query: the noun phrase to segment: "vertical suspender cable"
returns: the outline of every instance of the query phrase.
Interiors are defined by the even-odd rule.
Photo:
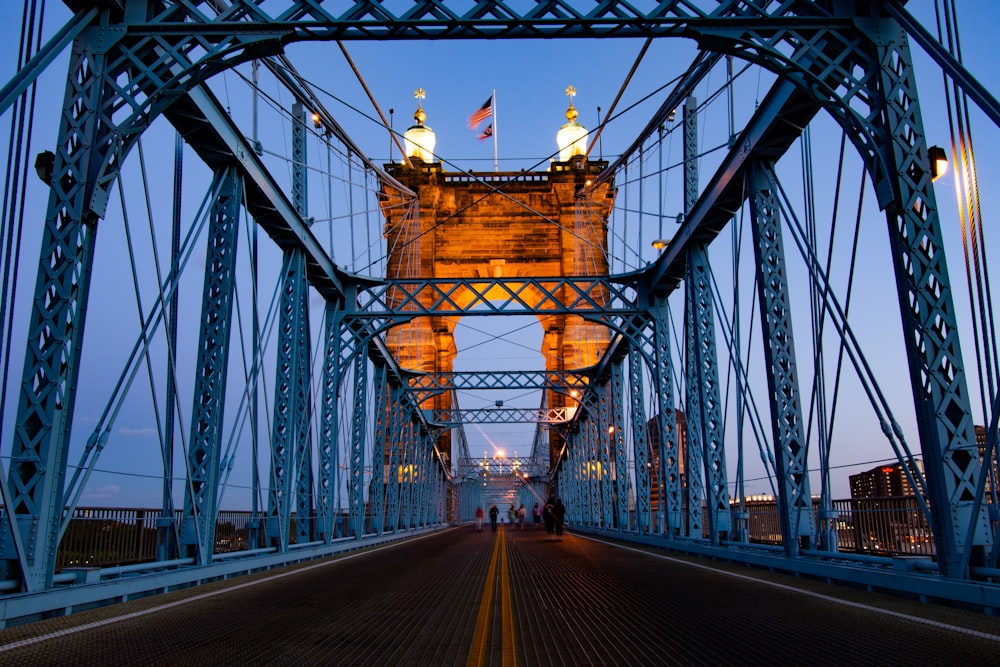
[[[261,496],[259,466],[259,360],[260,350],[259,283],[258,226],[253,224],[251,234],[251,264],[252,340],[251,345],[254,371],[250,390],[251,458],[251,509],[250,524],[248,528],[248,548],[256,548],[260,543],[260,512]],[[259,62],[255,59],[252,66],[253,80],[252,102],[253,110],[253,142],[255,147],[259,146],[258,126],[259,78]]]
[[[968,115],[967,97],[954,82],[949,86],[945,75],[944,84],[952,142],[952,155],[955,172],[956,195],[962,228],[963,246],[979,378],[980,399],[984,411],[990,410],[1000,373],[993,311],[980,206],[978,194],[978,183]],[[948,51],[962,63],[957,21],[957,9],[953,0],[946,0],[943,4],[939,0],[935,2],[938,33],[938,40],[944,43],[946,35]],[[986,413],[985,422],[990,423],[992,416]],[[942,12],[944,24],[944,36],[942,32]]]
[[[2,263],[3,277],[0,286],[0,344],[3,348],[2,359],[0,363],[0,433],[6,431],[3,427],[11,356],[11,333],[13,325],[15,294],[14,286],[18,284],[21,240],[24,212],[24,200],[29,170],[30,143],[33,130],[36,84],[32,82],[27,96],[21,95],[11,124],[4,192],[0,217],[0,244],[5,248]],[[25,4],[22,16],[21,39],[18,60],[18,69],[28,61],[41,44],[41,28],[44,16],[44,2],[40,8],[37,0]],[[8,217],[16,214],[17,219],[16,226]]]
[[[743,365],[741,347],[739,269],[741,250],[740,226],[734,220],[730,223],[732,252],[733,304],[732,327],[733,331],[731,347],[734,367],[741,369]],[[735,392],[736,409],[737,469],[735,484],[735,494],[741,518],[745,513],[745,485],[744,464],[745,460],[743,432],[744,427],[745,407],[742,388]],[[728,116],[728,137],[733,137],[735,132],[733,56],[727,54],[726,61]],[[737,533],[744,539],[748,536],[741,534],[744,527],[741,522]],[[742,384],[737,374],[737,385]]]

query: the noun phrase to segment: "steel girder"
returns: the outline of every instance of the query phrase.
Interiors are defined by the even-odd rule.
[[[681,457],[674,404],[673,377],[674,371],[670,349],[667,297],[661,296],[656,299],[653,311],[654,320],[655,360],[652,371],[657,400],[658,465],[657,470],[659,488],[658,513],[662,515],[660,528],[668,538],[679,537],[683,527],[683,502],[680,467]]]
[[[354,371],[353,375],[354,387],[350,456],[347,485],[349,530],[357,540],[364,536],[365,505],[364,500],[364,453],[367,421],[368,361],[365,355],[357,354],[354,358]]]
[[[309,319],[309,285],[307,279],[307,256],[302,249],[294,249],[286,253],[294,256],[295,270],[282,275],[288,283],[282,296],[294,291],[294,298],[290,298],[288,314],[294,318],[291,326],[286,329],[283,321],[279,322],[279,348],[286,343],[284,336],[286,332],[291,334],[290,343],[294,351],[294,381],[290,386],[295,395],[293,418],[296,521],[296,543],[306,543],[314,540],[315,520],[315,491],[313,481],[312,435],[310,426],[312,421],[312,374],[311,335]],[[307,190],[308,182],[306,168],[306,110],[296,101],[292,110],[293,159],[292,198],[298,214],[304,218],[307,214]],[[286,311],[282,310],[282,319]]]
[[[644,366],[643,359],[635,345],[630,347],[628,360],[629,374],[629,391],[631,410],[631,422],[635,478],[635,502],[636,530],[641,534],[649,534],[651,530],[651,492],[650,477],[652,465],[650,459],[650,445],[647,431],[643,374]]]
[[[684,333],[685,354],[684,359],[685,386],[684,405],[686,432],[683,456],[684,466],[684,476],[682,487],[684,502],[687,510],[686,523],[682,532],[688,536],[701,537],[703,521],[702,505],[706,503],[703,459],[704,455],[702,447],[701,394],[698,389],[700,380],[697,367],[698,351],[695,298],[693,286],[694,270],[690,255],[687,262],[689,278],[685,280]],[[695,253],[697,249],[691,249],[689,255]]]
[[[573,407],[560,407],[558,408],[532,409],[526,408],[487,408],[423,410],[427,421],[435,426],[444,427],[451,427],[474,423],[521,423],[564,424],[568,422],[572,415]]]
[[[397,532],[400,527],[400,485],[404,458],[403,419],[400,404],[401,388],[395,384],[390,384],[388,388],[387,425],[387,432],[386,443],[388,449],[387,474],[385,480],[385,501],[386,529],[390,532]]]
[[[587,12],[564,0],[555,0],[521,11],[498,0],[484,0],[461,13],[433,0],[417,0],[401,14],[377,0],[362,0],[345,9],[328,9],[321,0],[296,0],[282,5],[281,15],[269,15],[258,1],[221,6],[211,15],[204,4],[193,10],[188,3],[162,5],[144,16],[130,17],[121,37],[136,41],[158,39],[185,53],[199,46],[235,59],[244,58],[244,52],[252,48],[263,52],[278,52],[283,44],[299,41],[477,39],[624,38],[649,37],[697,37],[702,26],[730,26],[734,17],[745,18],[751,10],[757,21],[774,30],[805,26],[819,28],[833,25],[847,25],[847,18],[813,7],[813,2],[774,3],[767,1],[725,0],[709,3],[710,10],[699,9],[689,0],[666,0],[645,11],[623,1],[598,2]],[[208,67],[214,59],[206,58],[199,69]]]
[[[209,563],[213,552],[219,485],[219,474],[231,319],[235,285],[236,254],[240,207],[242,200],[242,180],[233,168],[226,173],[222,191],[215,201],[209,232],[202,302],[202,309],[190,437],[186,459],[187,480],[180,543],[193,551],[200,565]]]
[[[688,408],[686,422],[688,428],[687,451],[688,512],[689,521],[693,521],[697,512],[700,525],[701,504],[694,481],[703,472],[709,536],[713,544],[718,544],[722,534],[731,531],[731,522],[724,443],[724,424],[722,419],[714,320],[707,249],[691,249],[688,259],[689,278],[686,282],[687,359],[686,390]],[[690,529],[697,536],[694,524]]]
[[[615,524],[619,531],[630,529],[629,511],[630,477],[625,446],[624,417],[624,377],[622,361],[613,365],[609,385],[612,397],[610,414],[611,422],[609,437],[610,454],[612,458],[612,477],[614,488],[614,501]]]
[[[302,337],[304,328],[302,303],[308,297],[304,273],[304,258],[302,252],[288,251],[283,258],[281,277],[282,281],[279,304],[279,322],[274,391],[268,502],[268,520],[266,526],[266,535],[279,550],[286,550],[289,544],[293,493],[292,481],[296,474],[301,442],[308,434],[308,420],[303,433],[303,417],[309,402],[308,366],[303,365]],[[308,363],[308,352],[304,357]]]
[[[600,413],[600,406],[604,403],[599,397],[598,404],[598,409],[595,413],[595,418],[587,420],[584,425],[584,462],[587,467],[586,484],[586,497],[590,500],[587,505],[589,525],[601,527],[604,525],[602,520],[603,512],[603,494],[602,479],[604,470],[600,454],[600,445],[602,438],[606,436],[606,426],[602,426],[602,419]]]
[[[608,529],[614,528],[615,522],[614,487],[611,467],[615,448],[613,443],[614,439],[613,392],[613,385],[609,382],[602,385],[598,405],[599,425],[596,431],[594,444],[596,457],[600,505],[599,517],[601,526]]]
[[[799,539],[806,538],[806,547],[812,548],[815,534],[807,461],[808,445],[805,438],[796,363],[780,216],[772,165],[756,163],[751,167],[748,189],[751,194],[752,229],[756,262],[757,286],[769,393],[773,444],[777,470],[780,478],[778,499],[783,543],[786,554],[793,557],[799,554]]]
[[[343,312],[336,302],[327,302],[324,312],[324,339],[323,368],[320,419],[317,502],[317,538],[322,539],[328,544],[333,540],[335,529],[335,496],[339,486],[339,447],[340,422],[337,412],[342,374],[340,361],[341,329]]]
[[[686,425],[687,431],[685,454],[685,495],[687,503],[687,535],[700,538],[702,533],[702,503],[711,504],[704,496],[705,483],[701,476],[704,466],[711,465],[703,462],[706,455],[703,432],[701,379],[699,365],[702,354],[710,352],[714,363],[714,326],[707,328],[706,335],[710,337],[705,343],[711,347],[703,352],[698,324],[698,300],[707,297],[708,291],[704,284],[705,277],[698,274],[707,271],[707,249],[702,245],[688,247],[686,263],[684,311],[685,343]],[[684,195],[684,211],[690,212],[698,196],[697,129],[696,102],[694,97],[688,96],[683,107]],[[706,312],[711,313],[710,300]],[[703,296],[699,296],[699,287]]]
[[[311,541],[314,522],[310,430],[311,403],[310,342],[308,315],[308,289],[305,253],[302,249],[293,248],[285,251],[282,265],[272,433],[266,535],[280,551],[289,549],[293,492],[296,510],[296,541],[302,543]],[[298,215],[304,218],[307,211],[306,142],[305,110],[297,101],[292,107],[292,202]]]
[[[371,468],[372,472],[368,498],[370,515],[372,523],[372,532],[381,535],[385,529],[384,512],[386,491],[385,484],[385,457],[392,419],[389,401],[390,388],[385,364],[376,363],[374,368],[373,389],[374,398],[372,412],[374,420],[373,441]]]
[[[540,314],[575,314],[591,319],[635,316],[644,314],[644,310],[636,306],[635,287],[631,282],[623,284],[606,276],[561,276],[536,278],[455,279],[449,278],[412,278],[390,279],[373,284],[359,286],[351,317],[361,320],[390,320],[389,326],[420,316],[453,316],[457,314],[493,315]]]
[[[452,390],[534,389],[554,390],[567,392],[573,389],[586,390],[592,373],[585,369],[580,371],[566,370],[522,370],[500,371],[438,372],[415,374],[408,378],[408,388],[420,402],[434,394]]]
[[[947,577],[965,577],[973,549],[991,544],[988,516],[977,499],[977,486],[982,472],[975,437],[972,415],[940,225],[909,50],[905,34],[896,24],[881,25],[875,35],[878,79],[871,88],[879,93],[879,127],[888,137],[881,146],[892,177],[892,205],[886,207],[890,243],[911,382],[932,513],[932,521],[940,570]]]
[[[424,485],[427,471],[420,451],[416,425],[408,413],[402,418],[403,424],[400,437],[404,447],[402,459],[403,473],[401,484],[405,483],[401,497],[400,508],[402,519],[401,529],[407,529],[419,526],[421,522],[416,514],[416,509],[422,507],[421,490]]]
[[[0,556],[5,560],[4,577],[21,579],[25,591],[35,591],[52,586],[58,533],[61,519],[70,430],[73,416],[86,309],[89,293],[98,216],[91,207],[97,188],[90,165],[106,160],[115,133],[100,112],[116,97],[107,77],[108,58],[82,39],[76,39],[71,53],[63,108],[69,112],[61,114],[34,296],[26,339],[25,360],[10,453],[5,517],[0,535]]]
[[[729,534],[731,523],[724,442],[724,423],[722,417],[714,318],[711,290],[711,270],[709,264],[707,246],[699,245],[689,249],[687,260],[686,297],[685,302],[687,343],[687,359],[686,390],[689,409],[686,421],[689,433],[698,437],[687,441],[688,461],[694,464],[691,454],[696,450],[704,467],[705,499],[707,514],[709,538],[713,544],[718,544],[723,533]],[[694,97],[689,97],[685,103],[683,120],[684,156],[685,210],[690,211],[698,198],[698,176],[697,105]],[[691,522],[697,512],[699,527],[701,510],[696,494],[688,493],[689,517]],[[688,484],[700,473],[700,468],[691,466],[686,468]],[[690,532],[700,538],[693,523]]]

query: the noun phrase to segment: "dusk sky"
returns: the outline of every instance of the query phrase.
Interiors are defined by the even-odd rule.
[[[495,124],[500,171],[545,170],[557,150],[555,134],[565,120],[567,86],[574,86],[580,123],[592,130],[606,114],[642,47],[642,39],[593,40],[349,42],[344,44],[381,109],[400,133],[412,124],[418,86],[427,92],[421,104],[437,137],[436,152],[448,170],[493,171],[493,144],[465,126],[468,117],[496,90]],[[143,136],[142,151],[132,150],[123,176],[124,214],[117,190],[100,227],[80,395],[75,418],[71,466],[101,414],[139,329],[125,227],[135,235],[143,307],[147,312],[155,297],[151,225],[161,258],[168,257],[174,130],[162,117]],[[869,181],[865,185],[861,239],[850,321],[912,449],[919,450],[883,214],[877,210]],[[315,234],[339,264],[362,273],[380,274],[381,217],[368,190],[377,185],[335,151],[329,155],[318,134],[309,139],[309,208]],[[642,169],[667,168],[662,183],[646,177],[640,201],[638,163],[616,177],[619,210],[613,218],[612,269],[629,271],[656,259],[652,239],[672,236],[681,210],[681,134],[670,127],[662,149],[650,148]],[[112,436],[81,504],[158,507],[160,457],[147,380],[141,373],[117,418]],[[370,102],[336,43],[295,43],[285,53],[339,123],[376,165],[399,157]],[[591,156],[612,160],[629,146],[697,53],[695,43],[680,39],[660,39],[651,44]],[[460,350],[455,369],[541,368],[541,327],[533,317],[465,318],[455,334]],[[847,476],[894,458],[851,372],[845,370],[833,440],[833,498],[848,497]],[[0,445],[5,470],[23,357],[24,317],[34,283],[47,188],[33,175],[29,178],[15,324]],[[976,422],[982,419],[954,181],[951,174],[935,183]],[[969,0],[959,6],[965,67],[995,96],[1000,89],[1000,75],[994,58],[1000,15],[992,0]],[[256,109],[263,159],[283,185],[290,180],[290,97],[262,68]],[[701,182],[706,182],[725,153],[730,119],[722,65],[698,87]],[[816,215],[824,240],[831,225],[841,130],[822,112],[811,127]],[[997,257],[990,223],[1000,205],[994,174],[1000,174],[1000,130],[973,107],[971,118],[989,255]],[[30,155],[51,148],[56,141],[67,59],[64,52],[40,78]],[[950,147],[941,72],[912,44],[928,143]],[[850,261],[849,244],[861,186],[860,162],[848,143],[832,282],[843,291]],[[251,69],[248,63],[211,80],[211,88],[246,135],[253,138],[255,100],[249,83]],[[534,426],[473,426],[466,428],[473,457],[492,453],[494,446],[527,455]],[[774,80],[773,74],[737,62],[733,99],[735,129],[738,133]],[[807,296],[802,262],[786,238],[791,286],[802,319],[796,321],[797,349],[802,367],[812,365]],[[184,226],[190,225],[209,185],[210,172],[189,148],[185,153]],[[180,297],[188,332],[196,332],[204,242],[194,251]],[[752,310],[753,268],[748,244],[739,268],[743,346],[752,327],[759,351],[759,318]],[[235,510],[246,504],[250,451],[244,443],[233,447],[233,473],[222,507]],[[20,15],[0,25],[0,81],[14,76]],[[792,201],[802,204],[801,147],[796,143],[777,167]],[[731,294],[733,283],[728,229],[710,252],[721,294]],[[746,435],[746,493],[769,493],[757,450]],[[262,309],[268,305],[280,256],[262,235]],[[63,2],[47,2],[44,35],[51,36],[70,16]],[[935,34],[932,0],[911,0],[905,7]],[[508,406],[537,408],[538,392],[507,392]],[[484,407],[497,398],[470,393],[459,396],[463,408]],[[683,294],[670,298],[676,332],[682,331]],[[249,290],[240,282],[241,319],[248,318]],[[153,224],[149,224],[142,169],[146,170]],[[5,143],[9,142],[11,110],[2,117]],[[766,394],[756,392],[758,408],[766,421]],[[750,367],[752,382],[763,381],[760,363]],[[190,398],[184,398],[182,430],[190,416]],[[729,446],[726,459],[735,471],[736,448]],[[312,323],[315,352],[321,319]],[[804,393],[812,374],[800,370]],[[247,439],[246,430],[232,434],[234,442]],[[320,298],[313,296],[314,313],[322,312]],[[723,396],[732,414],[733,395]],[[730,317],[732,304],[716,317]]]

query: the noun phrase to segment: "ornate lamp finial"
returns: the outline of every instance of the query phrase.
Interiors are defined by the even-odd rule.
[[[566,113],[567,120],[571,123],[575,122],[576,118],[578,117],[578,113],[573,104],[573,97],[577,94],[577,90],[573,85],[569,85],[565,90],[565,94],[570,98],[570,103]]]
[[[413,117],[418,125],[422,125],[426,119],[426,114],[422,109],[421,102],[426,96],[426,92],[422,87],[418,87],[414,92],[414,97],[418,102],[418,107]]]

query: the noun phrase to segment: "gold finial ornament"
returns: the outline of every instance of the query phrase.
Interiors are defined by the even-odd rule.
[[[571,123],[575,122],[576,118],[578,117],[578,113],[573,104],[573,98],[577,93],[576,89],[572,84],[566,87],[565,93],[570,99],[569,107],[566,112],[566,118]]]
[[[587,130],[577,122],[578,112],[573,103],[573,98],[577,93],[576,87],[570,85],[565,89],[565,93],[570,99],[570,103],[566,113],[567,123],[562,126],[558,132],[556,139],[559,150],[558,162],[568,162],[573,158],[579,156],[586,156],[586,146]]]
[[[418,103],[417,109],[413,116],[415,123],[404,134],[404,151],[406,156],[412,160],[418,160],[426,164],[434,163],[434,150],[436,143],[436,136],[432,129],[424,124],[426,116],[420,101],[426,97],[426,91],[422,88],[417,88],[413,94]]]
[[[426,119],[426,114],[422,109],[421,102],[426,96],[426,92],[422,87],[418,87],[414,92],[414,97],[418,102],[418,107],[414,114],[414,119],[418,125],[422,125]]]

